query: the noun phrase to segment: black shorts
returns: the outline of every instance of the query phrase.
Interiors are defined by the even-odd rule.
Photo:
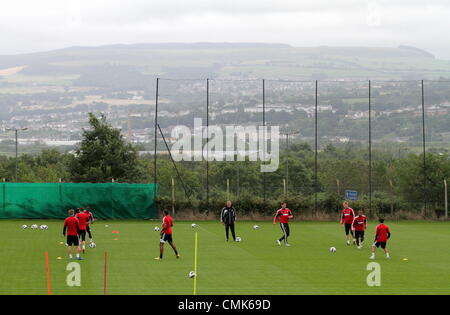
[[[165,243],[167,242],[172,243],[173,239],[172,241],[172,234],[169,234],[163,233],[161,236],[160,242],[164,244]]]
[[[79,239],[77,235],[69,235],[67,236],[67,240],[66,242],[68,246],[79,246]]]
[[[348,235],[349,235],[349,234],[352,230],[351,231],[352,224],[347,224],[346,222],[345,227],[345,234]],[[352,233],[353,235],[353,232]]]
[[[355,238],[364,238],[365,231],[361,231],[355,230]]]
[[[80,230],[79,233],[79,238],[83,241],[87,240],[86,239],[86,230]]]
[[[376,242],[375,241],[374,246],[378,248],[381,246],[382,249],[385,249],[386,247],[386,242]]]

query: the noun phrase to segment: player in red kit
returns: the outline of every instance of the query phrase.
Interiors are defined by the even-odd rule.
[[[346,242],[347,245],[350,245],[350,234],[353,239],[353,243],[356,243],[352,229],[352,224],[355,216],[354,211],[351,207],[350,209],[347,201],[343,202],[344,210],[342,211],[340,223],[345,226]]]
[[[354,231],[354,235],[356,240],[357,248],[360,249],[362,248],[362,243],[363,245],[365,231],[367,227],[367,218],[364,214],[363,216],[363,211],[361,208],[359,211],[358,209],[358,214],[354,219],[352,225],[352,230]]]
[[[176,259],[180,257],[177,251],[177,249],[174,243],[173,244],[172,233],[173,221],[169,214],[168,210],[164,210],[164,215],[161,233],[160,246],[160,256],[155,258],[155,260],[162,260],[163,256],[164,249],[164,245],[167,241],[172,248],[176,256]]]
[[[90,207],[86,207],[84,210],[84,212],[87,216],[87,222],[86,231],[88,234],[90,239],[90,243],[93,243],[93,239],[91,229],[90,227],[91,225],[94,221],[94,217],[91,211],[90,212]]]
[[[291,246],[288,242],[288,238],[290,234],[289,221],[289,219],[293,219],[293,215],[290,209],[285,206],[287,206],[286,202],[282,202],[281,206],[283,207],[277,211],[275,216],[274,219],[273,224],[275,224],[279,219],[280,223],[280,226],[283,232],[283,236],[275,242],[281,247],[281,243],[284,239],[285,246]]]
[[[390,230],[388,226],[384,224],[384,219],[379,219],[380,224],[377,226],[376,230],[376,234],[374,243],[372,246],[372,254],[370,258],[371,259],[375,259],[375,250],[379,247],[380,247],[384,250],[387,259],[390,259],[390,255],[389,252],[386,247],[387,241],[390,238],[391,234]]]
[[[87,224],[88,220],[88,216],[87,214],[83,212],[81,208],[80,207],[77,211],[76,218],[78,219],[79,223],[79,237],[81,241],[81,246],[83,253],[85,253],[86,235]]]
[[[79,244],[79,240],[78,236],[79,232],[79,223],[78,219],[74,216],[74,210],[72,209],[68,211],[69,217],[65,219],[64,224],[63,231],[63,235],[66,236],[67,234],[67,239],[66,243],[68,247],[68,248],[69,259],[72,259],[72,246],[76,246],[76,258],[77,260],[81,260],[80,253],[81,250]]]

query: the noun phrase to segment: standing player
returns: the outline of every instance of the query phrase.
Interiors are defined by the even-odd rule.
[[[273,224],[275,224],[279,219],[280,223],[280,226],[283,232],[283,236],[279,239],[278,238],[277,243],[280,247],[281,245],[281,240],[282,242],[284,239],[285,246],[290,246],[289,242],[288,244],[288,238],[290,234],[289,221],[289,219],[293,219],[293,215],[290,209],[286,207],[287,203],[283,201],[281,205],[283,207],[277,211],[275,216],[274,219]]]
[[[356,240],[357,248],[360,249],[362,248],[362,243],[363,245],[365,231],[367,227],[367,218],[364,214],[363,216],[363,211],[361,208],[359,211],[358,209],[358,214],[354,219],[352,225],[352,231],[354,231],[354,233]]]
[[[69,259],[72,259],[72,246],[76,246],[76,259],[79,260],[83,260],[80,256],[80,252],[81,250],[79,244],[79,237],[78,239],[79,231],[79,223],[78,219],[74,216],[74,210],[72,209],[68,211],[69,217],[65,219],[64,224],[63,230],[63,234],[65,237],[67,233],[67,239],[66,243],[68,247],[68,251]]]
[[[353,208],[349,208],[348,202],[344,200],[343,207],[344,205],[344,209],[342,212],[340,221],[341,225],[345,225],[346,243],[348,245],[350,245],[350,233],[353,240],[354,245],[356,242],[352,229],[352,224],[355,216]]]
[[[172,234],[173,221],[169,214],[168,210],[164,210],[164,215],[161,233],[160,246],[160,256],[155,258],[155,260],[162,260],[163,256],[164,249],[164,245],[167,241],[172,248],[176,256],[176,259],[180,257],[177,251],[175,244],[173,243]]]
[[[389,252],[386,247],[387,240],[389,239],[391,235],[390,230],[388,226],[384,224],[384,219],[379,219],[380,224],[377,226],[376,230],[376,234],[374,243],[372,246],[372,254],[370,258],[371,259],[375,259],[375,252],[376,248],[380,247],[384,250],[387,259],[390,259],[390,256]]]
[[[90,243],[93,243],[93,239],[91,231],[90,226],[94,221],[94,218],[92,212],[90,211],[90,207],[86,207],[84,211],[84,212],[87,216],[87,223],[86,230],[88,234],[90,239]]]
[[[225,207],[221,210],[221,222],[225,227],[226,240],[228,243],[229,239],[229,230],[231,230],[232,236],[234,241],[236,241],[235,228],[235,222],[237,217],[236,215],[236,211],[232,204],[233,203],[229,200],[228,200]]]
[[[88,216],[81,208],[79,208],[77,213],[76,216],[79,222],[79,237],[81,241],[82,248],[82,252],[85,253],[86,235],[86,230],[87,226]]]

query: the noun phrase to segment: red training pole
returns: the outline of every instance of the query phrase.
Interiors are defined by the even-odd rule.
[[[105,252],[104,255],[104,295],[106,295],[107,276],[107,252]]]
[[[46,252],[46,270],[47,286],[47,294],[50,295],[51,295],[51,291],[50,276],[49,263],[49,259],[48,252]]]

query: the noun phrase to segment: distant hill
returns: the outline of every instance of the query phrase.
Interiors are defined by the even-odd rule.
[[[78,84],[83,84],[86,78],[90,87],[96,81],[85,77],[95,71],[98,78],[103,70],[109,77],[112,66],[116,66],[126,74],[137,76],[184,78],[256,78],[279,79],[418,79],[450,77],[450,62],[436,59],[433,55],[421,49],[409,46],[389,47],[297,47],[276,43],[143,43],[126,45],[122,44],[94,47],[71,47],[58,50],[28,54],[0,56],[0,70],[18,67],[25,67],[18,74],[25,76],[59,76],[78,75]]]

